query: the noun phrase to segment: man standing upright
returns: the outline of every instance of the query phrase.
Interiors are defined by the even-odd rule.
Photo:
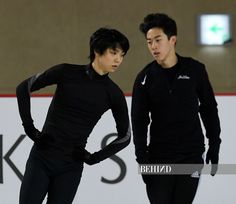
[[[135,149],[138,164],[144,164],[148,163],[157,164],[204,164],[202,156],[205,150],[204,139],[204,135],[201,126],[199,112],[205,128],[209,146],[206,157],[206,163],[218,164],[218,157],[221,140],[220,137],[220,124],[218,114],[217,106],[212,87],[209,81],[205,65],[189,57],[183,57],[176,54],[177,30],[176,22],[164,13],[148,14],[140,25],[140,30],[145,36],[148,48],[154,59],[138,74],[133,87],[132,108],[131,112]],[[199,179],[199,175],[194,174],[190,175],[184,174],[182,175],[142,175],[144,181],[146,185],[147,194],[151,204],[191,204],[196,193]],[[147,143],[149,124],[150,126],[150,141]],[[212,172],[213,175],[217,172]]]

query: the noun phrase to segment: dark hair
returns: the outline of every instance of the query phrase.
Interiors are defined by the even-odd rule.
[[[157,13],[153,14],[153,13],[148,15],[144,18],[143,23],[141,23],[139,27],[140,31],[146,35],[149,30],[156,27],[156,28],[160,28],[164,30],[163,31],[167,36],[169,40],[171,36],[173,36],[177,35],[177,26],[175,21],[167,15],[162,13]]]
[[[99,29],[93,33],[90,39],[90,53],[89,58],[91,62],[94,61],[95,57],[95,53],[93,52],[96,52],[101,55],[109,48],[114,49],[114,50],[117,48],[121,48],[124,53],[125,54],[126,54],[129,48],[129,42],[126,36],[120,32],[114,29],[105,28],[101,28]]]

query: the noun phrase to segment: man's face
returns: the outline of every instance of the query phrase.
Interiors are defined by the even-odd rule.
[[[172,36],[169,40],[168,38],[161,28],[152,28],[147,32],[146,37],[148,48],[152,55],[159,64],[165,64],[166,61],[175,54],[175,48],[176,40],[176,36]]]
[[[124,53],[122,49],[118,48],[115,49],[109,48],[101,55],[97,53],[95,53],[95,59],[99,68],[104,74],[107,73],[111,73],[116,71],[122,62],[124,57]]]

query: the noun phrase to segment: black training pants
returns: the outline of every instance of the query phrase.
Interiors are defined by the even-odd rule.
[[[146,186],[147,194],[151,204],[190,204],[192,203],[196,193],[199,180],[199,178],[192,177],[189,175],[154,175],[150,183],[147,183]]]
[[[160,175],[162,174],[156,175],[143,175],[143,178],[146,184],[146,189],[149,200],[151,204],[192,204],[196,193],[200,177],[200,172],[195,170],[191,175],[187,174],[181,175]],[[203,164],[204,162],[201,154],[186,158],[181,161],[182,164]],[[161,162],[158,158],[155,162]],[[164,160],[160,160],[164,163],[168,163]],[[154,163],[155,159],[151,161]]]
[[[20,193],[20,204],[41,204],[47,193],[47,204],[70,204],[72,203],[78,187],[81,178],[83,167],[83,163],[81,162],[69,161],[64,159],[60,159],[53,157],[46,156],[40,153],[34,145],[31,151],[29,158],[27,162],[25,172],[21,186]]]

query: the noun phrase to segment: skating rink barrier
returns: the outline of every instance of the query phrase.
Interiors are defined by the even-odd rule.
[[[138,166],[135,161],[133,142],[127,148],[118,153],[115,157],[106,160],[94,166],[89,166],[85,165],[82,179],[75,198],[73,204],[81,203],[82,204],[148,204],[145,187],[138,172]],[[26,162],[32,143],[30,139],[24,135],[24,131],[21,125],[18,109],[15,97],[0,97],[0,204],[17,204],[18,202],[20,185]],[[202,175],[196,197],[193,204],[236,204],[236,199],[235,192],[236,174],[221,174],[214,177],[207,175]],[[220,164],[236,164],[236,96],[216,96],[218,106],[221,124],[222,132],[221,136],[222,140],[220,159]],[[115,123],[110,111],[107,111],[94,129],[88,141],[87,149],[92,152],[98,150],[103,146],[111,141],[116,135]],[[42,128],[44,122],[48,107],[52,98],[50,97],[31,97],[32,114],[37,128]],[[126,97],[130,111],[131,97]]]

